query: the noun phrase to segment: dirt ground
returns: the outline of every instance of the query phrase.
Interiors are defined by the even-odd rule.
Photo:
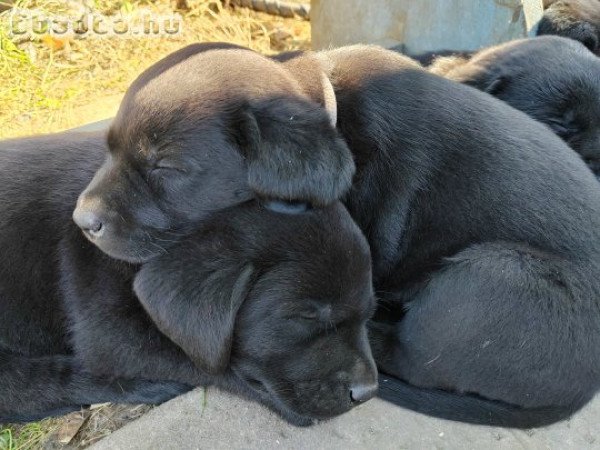
[[[177,38],[113,39],[51,39],[37,36],[27,40],[15,39],[8,32],[8,10],[0,14],[0,72],[3,78],[0,84],[0,139],[60,131],[114,116],[125,89],[140,72],[163,56],[191,43],[205,41],[224,41],[244,45],[267,54],[283,51],[310,48],[310,22],[298,18],[286,19],[241,8],[226,7],[218,0],[188,0],[188,9],[177,11],[184,19],[184,33]],[[76,449],[85,448],[147,412],[152,407],[145,405],[119,405],[103,404],[59,418],[53,418],[30,424],[0,424],[0,450],[61,449]],[[64,14],[90,3],[104,14],[116,14],[148,7],[158,13],[172,12],[178,3],[174,0],[16,0],[16,6],[51,13]],[[305,3],[300,0],[291,0],[298,3]]]

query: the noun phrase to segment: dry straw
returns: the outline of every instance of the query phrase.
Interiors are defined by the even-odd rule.
[[[9,22],[10,10],[0,13],[0,72],[4,76],[0,88],[0,138],[42,133],[61,130],[113,115],[123,92],[140,71],[167,54],[191,43],[223,41],[239,44],[268,54],[276,51],[309,48],[310,23],[299,19],[285,19],[255,12],[245,8],[225,8],[219,0],[189,0],[187,10],[178,11],[183,17],[183,32],[180,36],[167,38],[128,38],[116,37],[100,39],[57,38],[37,35],[33,38],[11,36]],[[172,14],[175,2],[167,0],[124,0],[81,0],[77,1],[51,0],[16,0],[15,7],[75,17],[86,9],[107,15],[130,14],[143,9],[159,14]]]

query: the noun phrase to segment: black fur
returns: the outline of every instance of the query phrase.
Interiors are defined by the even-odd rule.
[[[83,271],[92,271],[103,265],[107,270],[104,275],[108,279],[119,279],[126,268],[112,262],[85,240],[70,218],[78,194],[85,186],[104,157],[105,147],[103,133],[73,133],[0,142],[0,202],[2,206],[0,226],[0,244],[3,249],[3,259],[0,265],[0,373],[0,421],[34,419],[99,401],[140,402],[161,402],[190,388],[181,381],[160,380],[156,382],[96,376],[83,369],[81,362],[72,357],[65,309],[61,301],[62,293],[60,261],[64,253],[66,243],[72,235],[74,245],[88,251],[89,257],[79,269]]]
[[[189,390],[191,386],[171,381],[152,381],[140,379],[136,380],[94,375],[83,369],[80,362],[72,355],[54,355],[34,357],[0,352],[0,395],[2,399],[0,406],[0,423],[39,420],[49,416],[64,414],[79,409],[83,406],[105,402],[134,403],[161,403]]]
[[[253,220],[272,223],[257,236],[247,236],[254,224],[237,222],[235,208],[259,200],[266,205],[304,204],[322,207],[335,201],[349,186],[354,166],[348,147],[339,137],[322,102],[306,95],[283,67],[249,50],[223,44],[198,44],[174,53],[144,72],[131,86],[108,133],[67,133],[0,143],[0,244],[4,250],[0,271],[0,351],[25,368],[41,357],[39,377],[24,379],[33,399],[47,382],[48,404],[19,403],[13,376],[3,379],[0,391],[17,403],[7,404],[0,417],[34,417],[102,398],[112,401],[161,401],[191,386],[215,384],[253,395],[300,424],[350,408],[352,384],[376,385],[363,323],[369,309],[370,277],[368,249],[346,213],[337,205],[292,216],[262,210]],[[245,295],[241,290],[228,315],[211,315],[236,285],[254,285],[240,275],[246,271],[231,259],[205,260],[188,249],[220,252],[236,244],[224,225],[229,222],[254,250],[268,239],[278,260],[264,258],[249,266],[267,266],[273,290],[289,276],[296,289],[306,288],[313,304],[330,304],[331,315],[345,321],[343,326],[332,319],[332,325],[349,328],[343,338],[327,338],[327,330],[292,325],[273,345],[295,361],[305,360],[314,353],[310,343],[325,341],[333,350],[321,365],[295,366],[280,354],[272,368],[261,362],[273,348],[263,342],[250,359],[236,358],[236,367],[251,367],[252,380],[248,381],[245,370],[230,371],[230,347],[236,343],[233,312]],[[210,319],[178,329],[166,316],[177,317],[189,303],[204,307]],[[260,321],[245,323],[239,333],[269,333],[267,315],[279,313],[284,304],[263,311]],[[355,301],[356,316],[335,304]],[[214,229],[214,242],[202,243],[202,232]],[[164,310],[157,291],[169,299],[170,309]],[[286,392],[277,390],[279,376],[285,376]],[[113,386],[130,382],[118,398]],[[239,345],[244,352],[251,353],[252,340]],[[288,398],[291,392],[303,396],[301,404]],[[187,270],[176,274],[167,269],[174,264]],[[265,274],[253,271],[252,282],[259,282]],[[304,328],[304,347],[294,341]],[[161,278],[161,273],[172,274],[177,283]],[[329,253],[339,257],[320,266]],[[302,261],[304,274],[297,268],[303,256],[312,263]],[[339,262],[351,256],[353,267]],[[296,366],[297,374],[282,372]],[[247,259],[257,257],[248,248]],[[231,211],[230,216],[218,215],[223,210]],[[54,358],[67,358],[61,366]],[[141,299],[133,293],[134,282]],[[158,383],[155,390],[144,385]],[[314,395],[324,388],[330,393]],[[270,269],[283,272],[279,278]],[[180,251],[178,259],[167,259]]]
[[[350,390],[359,384],[375,385],[375,367],[368,346],[365,324],[373,309],[369,251],[363,236],[340,204],[292,215],[272,212],[254,201],[213,213],[186,238],[141,266],[111,259],[89,242],[69,219],[78,194],[102,162],[105,149],[102,133],[64,133],[56,135],[7,141],[0,144],[1,215],[0,242],[4,249],[0,283],[1,314],[0,319],[0,420],[31,420],[104,401],[159,403],[194,386],[214,384],[265,403],[295,423],[302,424],[343,412],[353,406]]]
[[[460,395],[440,389],[425,389],[411,385],[396,378],[380,375],[379,380],[379,397],[396,405],[427,415],[480,425],[491,425],[515,428],[531,428],[549,425],[559,420],[568,419],[574,410],[557,407],[522,408],[512,405],[487,399],[471,394],[464,394]]]
[[[231,45],[197,44],[174,53],[147,70],[129,88],[108,134],[109,156],[80,197],[73,217],[93,243],[112,257],[135,263],[146,261],[157,255],[179,236],[184,236],[213,211],[238,204],[255,197],[312,203],[319,207],[334,202],[349,188],[354,170],[351,154],[332,124],[332,118],[318,101],[314,101],[300,90],[297,82],[280,65],[252,51]]]
[[[406,383],[383,389],[383,396],[411,409],[454,420],[520,427],[541,426],[567,417],[595,394],[600,384],[600,301],[600,186],[578,156],[543,125],[486,94],[430,74],[410,59],[379,48],[356,46],[323,53],[333,64],[330,75],[338,99],[338,126],[354,154],[357,168],[354,184],[344,203],[368,238],[373,257],[374,284],[381,303],[370,328],[372,349],[381,371]]]
[[[544,6],[547,7],[537,29],[537,35],[558,35],[578,41],[585,45],[588,49],[597,54],[600,53],[600,0],[544,0]]]
[[[462,56],[437,59],[429,69],[433,73],[473,86],[502,100],[548,126],[578,152],[596,175],[600,177],[600,60],[577,42],[554,36],[520,40],[483,50],[468,58]]]
[[[343,207],[338,205],[297,215],[274,213],[255,204],[249,204],[218,214],[189,241],[143,265],[134,282],[135,290],[142,304],[161,332],[182,348],[195,364],[207,373],[220,374],[229,368],[242,386],[248,388],[294,423],[301,423],[311,418],[324,418],[344,412],[353,406],[350,391],[358,385],[376,385],[375,368],[367,340],[366,321],[373,314],[374,302],[371,288],[370,261],[367,244]]]

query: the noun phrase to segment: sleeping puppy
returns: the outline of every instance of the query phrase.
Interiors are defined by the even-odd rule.
[[[0,421],[38,418],[50,413],[76,409],[93,401],[147,401],[152,394],[157,402],[177,393],[178,384],[203,385],[213,384],[264,403],[295,424],[304,425],[342,413],[376,394],[377,374],[367,338],[366,323],[374,309],[368,244],[341,204],[294,215],[271,212],[253,201],[215,213],[189,238],[145,264],[132,276],[135,296],[131,289],[131,279],[97,279],[98,283],[89,285],[90,279],[74,279],[65,270],[63,302],[52,306],[66,315],[53,335],[41,336],[74,347],[71,356],[49,354],[39,358],[14,354],[0,364],[0,397]],[[68,330],[77,330],[70,342],[66,337]],[[1,332],[19,332],[12,324]],[[85,264],[86,260],[69,260],[69,264]],[[23,321],[30,316],[25,309],[21,314]]]
[[[251,203],[218,214],[189,241],[143,265],[134,282],[135,292],[160,331],[181,347],[196,365],[211,374],[229,371],[226,387],[233,382],[235,391],[247,392],[273,408],[293,423],[302,424],[340,414],[375,395],[377,388],[377,374],[367,338],[366,323],[374,311],[375,303],[371,285],[370,255],[366,241],[342,204],[293,215],[271,212]]]
[[[108,133],[108,156],[80,197],[73,217],[88,239],[113,258],[136,263],[144,262],[159,254],[178,236],[184,236],[212,212],[254,198],[307,202],[316,206],[326,205],[338,199],[350,186],[354,168],[350,151],[335,131],[336,107],[333,89],[325,76],[312,96],[306,95],[285,69],[271,60],[247,49],[227,44],[199,44],[189,46],[168,56],[141,74],[128,90]]]
[[[257,198],[275,205],[284,200],[321,206],[331,203],[349,187],[354,166],[349,150],[335,130],[335,105],[333,89],[325,76],[310,95],[305,94],[294,78],[280,65],[249,50],[225,44],[198,44],[174,53],[144,72],[130,88],[108,134],[108,152],[105,132],[62,134],[0,142],[0,246],[4,252],[0,266],[0,357],[25,371],[65,375],[70,384],[46,389],[48,403],[34,404],[39,392],[33,393],[34,411],[52,410],[51,405],[96,403],[102,398],[113,401],[159,402],[192,385],[206,383],[205,375],[184,362],[189,360],[159,333],[149,334],[153,320],[136,309],[130,286],[140,264],[161,255],[193,234],[214,213]],[[176,385],[126,384],[118,379],[144,379],[151,373],[154,380],[173,380]],[[86,322],[74,320],[92,310],[96,315]],[[93,378],[109,367],[110,378]],[[129,363],[137,355],[145,356],[139,365]],[[95,386],[114,396],[95,394]],[[65,355],[60,363],[47,355]],[[14,398],[4,391],[2,398]],[[66,316],[74,321],[67,327]],[[89,308],[93,303],[104,307]]]
[[[390,51],[370,46],[355,46],[315,54],[279,56],[291,68],[312,64],[328,68],[338,103],[338,126],[354,154],[357,168],[354,184],[344,203],[365,234],[372,250],[374,285],[381,304],[370,327],[370,342],[380,370],[388,375],[380,385],[381,395],[397,404],[435,416],[475,423],[519,427],[541,426],[567,417],[592,398],[600,386],[600,238],[600,185],[578,156],[546,127],[491,96],[426,72],[416,62]],[[311,84],[305,70],[299,70],[298,80]]]
[[[105,152],[104,132],[88,133],[64,133],[34,138],[18,139],[0,142],[0,244],[3,250],[3,257],[0,263],[0,394],[0,422],[12,420],[32,420],[68,411],[77,405],[91,404],[101,401],[159,403],[189,389],[189,378],[172,376],[180,381],[156,381],[97,375],[84,370],[82,361],[73,356],[70,334],[78,331],[68,328],[64,300],[66,285],[63,280],[73,282],[87,273],[96,273],[113,283],[121,283],[125,297],[130,295],[131,278],[136,268],[127,264],[112,261],[86,241],[70,218],[77,197],[102,162]],[[82,261],[71,273],[65,273],[62,268],[66,263],[66,246],[70,239],[73,246],[87,252],[90,258]],[[109,294],[101,284],[96,295]],[[105,348],[105,356],[115,352],[114,346]],[[162,367],[157,365],[159,379]],[[104,340],[110,340],[110,335],[105,335]],[[104,364],[111,365],[108,358]]]
[[[600,55],[600,0],[544,0],[544,7],[546,9],[537,29],[537,35],[557,35],[572,39],[580,42],[584,45],[591,51]]]
[[[538,38],[519,40],[484,50],[467,59],[461,57],[437,58],[429,69],[431,72],[474,87],[490,94],[502,100],[548,126],[578,152],[596,175],[600,177],[600,60],[579,43],[565,38],[547,36]]]

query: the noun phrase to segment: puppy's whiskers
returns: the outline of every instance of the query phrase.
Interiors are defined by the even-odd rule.
[[[147,242],[153,246],[159,249],[162,254],[167,254],[168,252],[168,250],[157,243],[155,242],[155,238],[152,237],[148,231],[144,231],[148,239],[148,241]]]

